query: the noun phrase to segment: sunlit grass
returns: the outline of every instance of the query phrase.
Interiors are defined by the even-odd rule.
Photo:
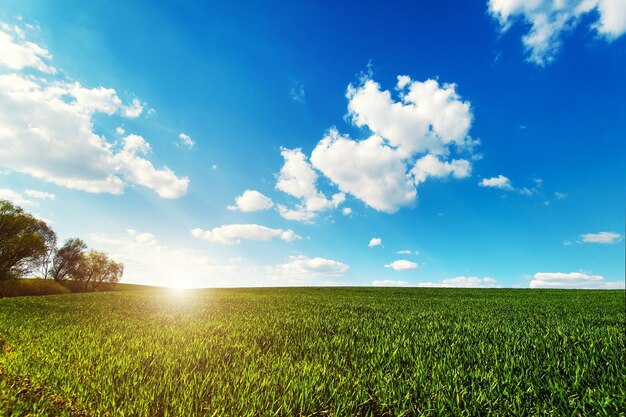
[[[623,415],[626,405],[626,380],[624,291],[566,291],[326,288],[289,289],[175,290],[86,294],[0,300],[0,415],[181,416],[416,415]]]

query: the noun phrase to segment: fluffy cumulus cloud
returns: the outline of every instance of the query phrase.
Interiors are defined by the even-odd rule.
[[[274,266],[266,267],[266,272],[269,277],[275,280],[284,281],[292,283],[298,283],[316,278],[326,278],[339,277],[345,274],[350,268],[347,264],[333,260],[318,257],[312,258],[304,256],[294,256],[289,258],[288,262]]]
[[[251,212],[270,209],[274,204],[270,198],[255,190],[245,190],[240,196],[236,197],[234,205],[229,205],[227,208],[232,211]]]
[[[374,280],[371,285],[377,287],[405,287],[410,286],[410,283],[406,281],[394,280]]]
[[[121,148],[94,131],[93,117],[97,114],[130,118],[139,116],[143,110],[142,104],[136,99],[126,106],[113,89],[104,87],[88,88],[77,82],[51,76],[55,71],[46,62],[52,58],[45,49],[25,40],[25,34],[4,24],[0,28],[0,66],[8,70],[0,74],[0,166],[69,188],[91,192],[121,194],[128,184],[142,185],[155,191],[163,198],[178,198],[186,193],[189,180],[178,176],[167,167],[157,168],[143,156],[150,152],[149,145],[144,139],[132,134],[126,137]],[[29,75],[27,70],[40,71],[40,76]],[[25,48],[32,52],[26,54]]]
[[[313,169],[306,156],[299,148],[293,149],[281,148],[281,154],[284,159],[284,164],[277,176],[276,188],[281,191],[290,195],[300,200],[300,204],[297,205],[295,209],[290,209],[283,205],[277,207],[280,215],[288,220],[309,221],[319,212],[338,207],[345,199],[344,193],[336,193],[331,198],[327,198],[323,193],[318,190],[316,184],[318,179],[318,175]]]
[[[169,247],[161,242],[154,234],[127,229],[126,234],[115,236],[100,234],[89,234],[88,242],[110,253],[111,257],[117,261],[124,263],[125,267],[123,282],[172,287],[216,287],[250,285],[256,283],[250,279],[257,272],[254,267],[245,267],[238,262],[224,263],[217,262],[202,252],[180,247]]]
[[[423,282],[418,284],[419,287],[438,287],[461,288],[498,288],[500,286],[495,279],[488,277],[470,277],[460,276],[457,277],[446,279],[436,282]]]
[[[438,158],[430,154],[417,160],[417,161],[412,171],[416,185],[425,181],[429,177],[442,178],[450,176],[457,178],[463,178],[469,176],[472,168],[468,160],[453,160],[449,162],[442,161]]]
[[[373,239],[372,237],[368,244],[368,247],[382,246],[382,240],[383,239],[374,237]]]
[[[394,95],[372,79],[362,79],[358,85],[349,85],[346,94],[348,101],[348,118],[355,126],[369,130],[367,139],[358,140],[342,134],[335,128],[329,129],[313,150],[310,159],[312,166],[324,175],[343,193],[350,194],[376,210],[391,213],[395,212],[402,207],[413,206],[417,197],[417,186],[429,178],[442,178],[446,177],[463,178],[471,174],[471,164],[468,159],[450,157],[455,154],[472,156],[473,148],[478,143],[468,135],[473,119],[470,103],[461,99],[454,84],[439,84],[437,80],[415,81],[407,76],[398,76]]]
[[[614,232],[600,232],[596,233],[592,233],[582,234],[580,237],[583,243],[613,244],[619,242],[621,239],[621,234]]]
[[[624,288],[624,281],[605,281],[603,276],[597,275],[591,275],[586,273],[578,272],[563,273],[559,272],[540,272],[535,274],[530,283],[530,288],[569,288],[592,289],[619,289]]]
[[[402,271],[416,269],[420,266],[417,263],[406,260],[397,260],[395,261],[394,261],[389,264],[385,265],[385,268],[390,268],[396,271]]]
[[[301,239],[301,237],[291,230],[275,229],[255,224],[231,224],[219,226],[211,230],[205,230],[198,228],[191,229],[191,234],[195,237],[199,239],[214,243],[229,245],[239,244],[242,240],[261,241],[267,241],[276,238],[289,242]]]
[[[446,147],[451,144],[463,145],[468,139],[468,132],[472,122],[472,115],[469,103],[461,100],[454,84],[440,85],[436,80],[430,79],[423,82],[411,80],[409,76],[399,76],[396,86],[401,100],[396,102],[389,91],[383,91],[378,83],[370,79],[357,87],[350,85],[347,92],[349,116],[355,125],[361,127],[367,126],[371,131],[385,138],[391,146],[395,147],[399,156],[404,159],[415,153],[430,152],[437,154],[445,153]]]
[[[357,141],[345,136],[341,136],[337,130],[331,129],[323,139],[318,143],[311,156],[311,161],[314,167],[320,171],[335,184],[342,192],[351,194],[373,208],[377,210],[391,213],[397,211],[399,207],[413,204],[417,194],[411,177],[397,151],[386,145],[382,137],[374,135],[364,141]]]
[[[562,38],[576,27],[584,15],[589,15],[595,17],[591,27],[609,42],[614,40],[626,33],[626,2],[619,0],[574,0],[564,1],[542,0],[489,0],[488,6],[490,12],[499,22],[503,30],[506,30],[519,19],[530,26],[529,31],[521,38],[528,55],[528,61],[543,66],[553,61],[561,48]]]

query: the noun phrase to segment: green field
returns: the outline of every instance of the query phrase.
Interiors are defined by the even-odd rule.
[[[128,291],[0,299],[0,416],[194,416],[401,415],[623,415],[626,410],[626,328],[625,291],[541,290],[321,288],[229,289],[188,291]]]

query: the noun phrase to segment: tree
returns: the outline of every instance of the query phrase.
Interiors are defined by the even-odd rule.
[[[124,265],[110,259],[106,253],[92,249],[83,255],[79,268],[80,270],[80,275],[77,279],[84,281],[86,289],[91,282],[93,290],[98,288],[119,282],[123,274]]]
[[[56,240],[56,235],[53,230],[48,227],[46,223],[25,212],[21,207],[16,206],[5,200],[0,200],[0,280],[20,277],[28,274],[38,267],[41,260],[50,246],[54,247]]]
[[[82,280],[83,271],[81,269],[81,265],[87,245],[80,238],[73,238],[66,241],[64,245],[55,252],[53,258],[52,267],[50,270],[50,274],[53,279],[58,282],[69,279]]]

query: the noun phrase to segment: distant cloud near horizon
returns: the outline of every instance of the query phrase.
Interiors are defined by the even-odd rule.
[[[371,285],[375,287],[407,287],[412,285],[407,281],[393,280],[374,280]]]
[[[624,289],[624,281],[605,281],[603,276],[597,275],[591,275],[586,273],[578,272],[565,273],[557,272],[539,272],[534,275],[533,279],[530,283],[530,288],[567,288],[590,289]]]
[[[461,276],[442,280],[438,282],[423,282],[416,285],[419,287],[431,287],[454,288],[498,288],[500,286],[495,279],[488,277],[472,277]]]

